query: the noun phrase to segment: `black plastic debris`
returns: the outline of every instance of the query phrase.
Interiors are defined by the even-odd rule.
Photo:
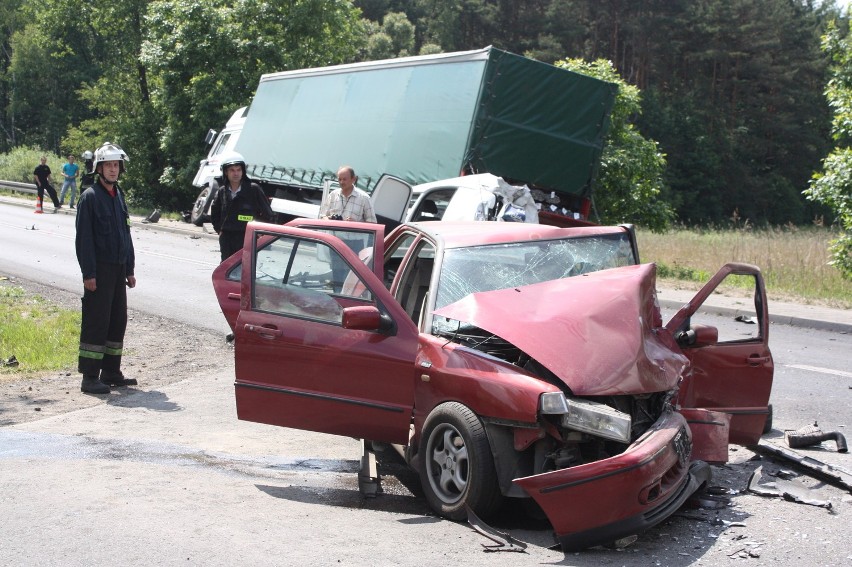
[[[749,324],[756,324],[757,322],[757,318],[753,316],[739,315],[735,317],[735,321],[744,323]]]
[[[159,209],[155,209],[151,214],[142,221],[144,223],[157,223],[161,217],[161,213]]]
[[[839,467],[835,467],[782,446],[770,442],[762,438],[754,449],[758,452],[785,460],[810,476],[823,480],[852,492],[852,473]]]
[[[466,506],[468,522],[475,531],[494,542],[494,545],[482,544],[485,552],[491,552],[502,551],[519,552],[526,552],[526,543],[517,540],[508,534],[497,530],[489,526],[480,519],[470,508]]]
[[[831,440],[835,441],[838,453],[846,453],[848,450],[845,438],[840,432],[823,432],[815,421],[815,424],[806,426],[794,431],[789,431],[785,433],[785,438],[789,447],[794,448],[799,448],[808,447],[821,444],[822,442]]]
[[[748,490],[761,496],[774,497],[781,497],[788,501],[806,504],[825,508],[831,510],[832,506],[831,502],[826,500],[813,497],[811,490],[802,484],[792,480],[787,480],[780,478],[773,482],[769,482],[762,484],[763,475],[761,466],[754,471],[749,479]]]
[[[0,366],[7,367],[16,367],[20,364],[19,363],[15,356],[13,355],[8,358],[9,359],[1,360],[0,361]]]

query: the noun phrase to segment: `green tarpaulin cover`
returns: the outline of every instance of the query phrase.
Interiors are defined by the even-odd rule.
[[[332,177],[340,165],[352,165],[360,177],[359,186],[369,190],[383,173],[390,173],[414,184],[457,176],[465,167],[580,196],[590,195],[617,86],[490,47],[481,50],[370,62],[263,75],[235,150],[245,155],[252,177],[318,185],[323,175]]]

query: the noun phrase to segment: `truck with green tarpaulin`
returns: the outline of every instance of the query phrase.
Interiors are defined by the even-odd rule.
[[[372,194],[383,174],[389,174],[411,185],[476,173],[488,173],[557,198],[586,218],[617,88],[616,85],[491,47],[478,50],[384,60],[263,74],[234,147],[245,158],[248,175],[263,186],[281,220],[317,214],[327,180],[334,180],[339,166],[352,165],[358,176],[358,187]]]

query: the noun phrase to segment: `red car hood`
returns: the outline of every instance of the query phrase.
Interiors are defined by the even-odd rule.
[[[469,323],[507,340],[536,360],[562,380],[577,396],[651,393],[674,388],[688,362],[668,333],[662,328],[655,288],[655,264],[644,264],[613,269],[521,287],[472,294],[454,303],[435,310],[434,314]]]

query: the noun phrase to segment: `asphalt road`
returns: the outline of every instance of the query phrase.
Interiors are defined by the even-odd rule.
[[[622,550],[598,549],[569,556],[547,548],[552,542],[547,525],[526,522],[511,510],[493,525],[530,544],[525,553],[486,553],[482,545],[492,543],[465,526],[431,516],[410,472],[391,455],[382,460],[385,493],[375,499],[363,499],[357,491],[358,443],[353,440],[237,421],[233,405],[233,367],[151,391],[129,389],[108,403],[0,430],[0,565],[304,565],[534,565],[715,565],[748,564],[844,565],[852,563],[852,549],[847,541],[852,499],[848,492],[802,476],[798,478],[834,505],[832,510],[744,493],[747,477],[758,466],[776,469],[780,466],[734,446],[729,466],[713,468],[729,502],[721,510],[686,510]],[[852,376],[849,365],[852,335],[773,325],[770,338],[777,370],[772,399],[776,415],[772,439],[780,442],[781,432],[818,420],[823,429],[847,432],[852,421]],[[215,241],[139,229],[133,234],[137,246],[139,286],[130,294],[133,307],[216,331],[226,329],[208,279],[218,259]],[[34,215],[29,210],[0,204],[0,273],[77,291],[81,282],[73,250],[73,216]],[[807,455],[850,470],[852,457],[836,453],[829,442]]]

